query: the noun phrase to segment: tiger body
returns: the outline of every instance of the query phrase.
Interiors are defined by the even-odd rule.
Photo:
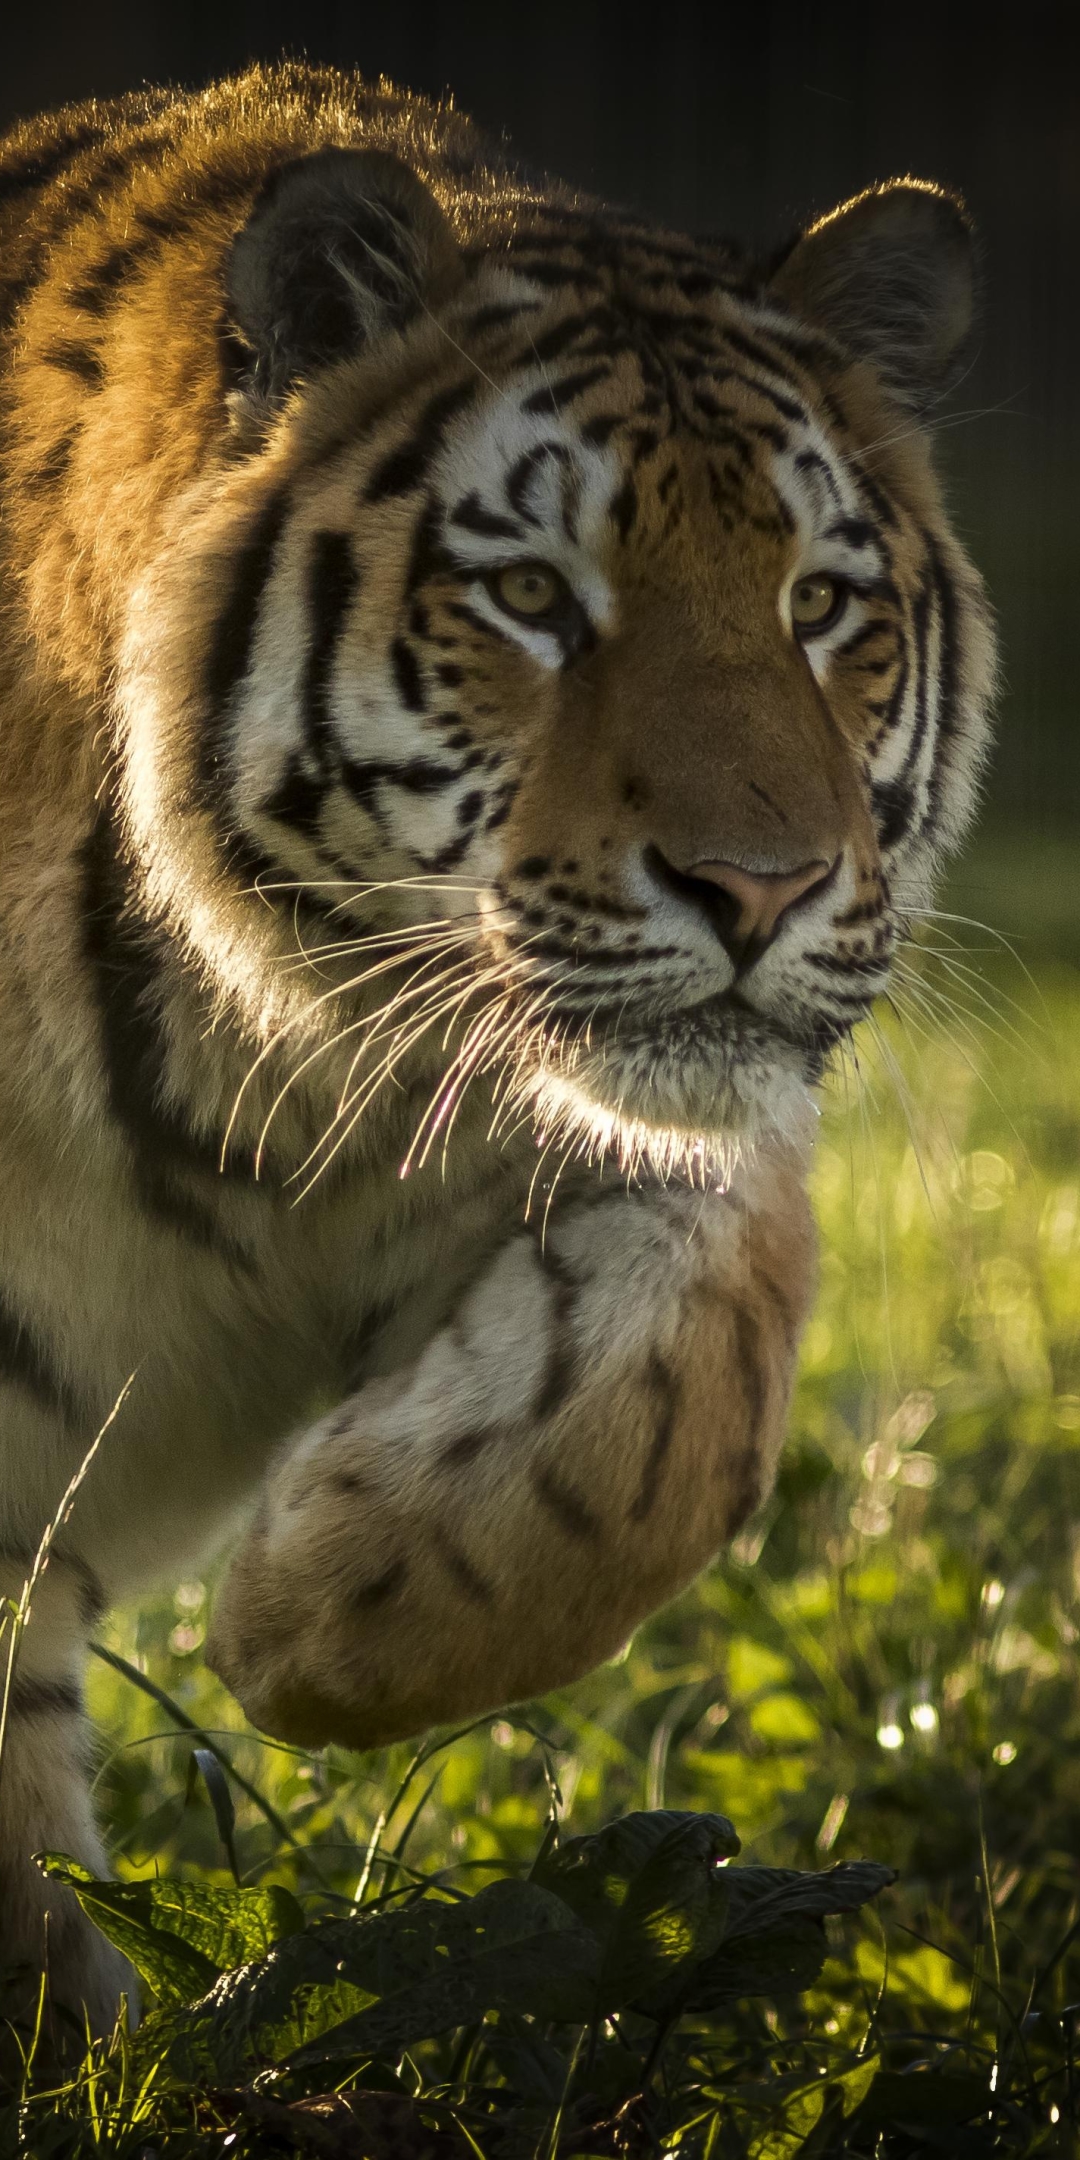
[[[699,1569],[758,1501],[773,1474],[814,1259],[804,1187],[815,1080],[887,979],[890,956],[970,816],[984,740],[993,651],[981,589],[946,520],[918,421],[915,375],[943,380],[966,330],[961,213],[932,189],[866,199],[815,232],[769,270],[517,174],[454,112],[331,74],[281,67],[190,97],[159,93],[55,116],[10,139],[0,169],[4,437],[0,681],[0,1590],[16,1597],[56,1503],[130,1380],[56,1542],[18,1652],[0,1783],[0,1908],[11,1969],[48,1969],[54,1994],[108,2023],[122,1975],[28,1858],[50,1846],[103,1866],[83,1783],[80,1689],[86,1638],[101,1613],[243,1532],[212,1633],[211,1657],[259,1723],[300,1741],[370,1744],[563,1682],[599,1660]],[[802,635],[791,598],[836,589],[840,613]],[[861,298],[881,219],[892,279],[881,303]]]

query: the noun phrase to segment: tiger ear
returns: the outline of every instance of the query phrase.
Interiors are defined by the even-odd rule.
[[[814,223],[792,246],[771,274],[770,283],[796,315],[824,330],[853,357],[872,361],[894,398],[921,415],[956,381],[968,358],[976,319],[975,257],[971,223],[961,199],[932,183],[904,178],[873,187]]]
[[[385,331],[402,328],[423,304],[437,304],[453,287],[461,273],[461,258],[447,219],[422,181],[395,157],[382,151],[327,148],[286,164],[272,173],[231,247],[226,266],[226,300],[234,328],[247,351],[246,387],[264,399],[277,400],[294,381],[363,349]]]

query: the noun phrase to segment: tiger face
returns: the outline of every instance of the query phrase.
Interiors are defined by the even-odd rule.
[[[132,702],[132,819],[170,784],[188,822],[210,821],[208,852],[255,870],[265,894],[329,893],[321,950],[377,922],[392,936],[440,921],[467,947],[475,995],[465,1014],[473,1064],[508,1063],[510,1096],[546,1131],[568,1132],[633,1164],[723,1160],[725,1147],[769,1128],[793,1131],[830,1054],[885,986],[897,941],[929,901],[936,864],[968,822],[982,753],[993,652],[981,588],[949,528],[931,472],[921,416],[957,367],[970,329],[970,259],[963,211],[936,189],[905,182],[863,197],[805,235],[767,277],[713,248],[585,211],[533,208],[462,252],[431,195],[391,160],[331,150],[278,173],[232,249],[228,294],[244,357],[235,394],[238,461],[173,545],[189,587],[183,635],[203,657],[200,725],[160,754]],[[132,668],[161,684],[135,633]],[[144,854],[163,852],[143,815]]]

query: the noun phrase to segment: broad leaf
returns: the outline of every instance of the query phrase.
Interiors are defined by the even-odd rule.
[[[907,2072],[880,2071],[859,2120],[869,2127],[896,2128],[905,2127],[957,2126],[986,2115],[995,2103],[986,2075],[959,2071],[920,2070]]]
[[[741,1936],[729,1944],[725,1942],[712,1957],[680,1978],[676,1976],[669,1989],[635,2005],[661,2021],[681,2011],[708,2012],[730,2002],[756,1997],[800,1993],[816,1983],[825,1961],[828,1946],[821,1920],[803,1917],[759,1936]]]
[[[596,2007],[606,2012],[641,1997],[684,1968],[697,1964],[718,1946],[724,1934],[727,1910],[726,1872],[719,1864],[740,1847],[732,1825],[723,1816],[656,1811],[629,1815],[592,1836],[573,1839],[545,1855],[533,1878],[560,1896],[594,1934],[602,1950]]]
[[[63,1855],[38,1855],[41,1869],[52,1879],[68,1884],[92,1922],[128,1959],[163,2004],[188,2003],[205,1994],[222,1973],[236,1965],[264,1955],[279,1940],[304,1928],[303,1913],[290,1893],[276,1886],[248,1889],[163,1880],[148,1880],[126,1883],[93,1879],[83,1867]]]
[[[260,1961],[225,1974],[180,2022],[159,2017],[140,2033],[140,2043],[158,2053],[167,2048],[173,2073],[184,2078],[239,2079],[261,2064],[291,2059],[301,2063],[399,2053],[402,2047],[469,2022],[490,2009],[582,2022],[590,2015],[599,1960],[595,1942],[558,1898],[532,1884],[504,1880],[457,1904],[429,1898],[373,1916],[333,1919],[281,1943]]]
[[[897,1879],[894,1869],[869,1861],[840,1862],[828,1870],[813,1872],[752,1866],[732,1868],[728,1873],[729,1919],[725,1940],[729,1942],[743,1933],[760,1933],[800,1916],[822,1917],[856,1910]]]
[[[375,1999],[374,1993],[345,1974],[359,1969],[358,1940],[373,1923],[337,1919],[316,1924],[304,1933],[284,1938],[264,1957],[215,1977],[201,1999],[178,2015],[167,2009],[142,2022],[134,2042],[140,2063],[167,2055],[171,2076],[184,2082],[242,2082],[256,2066],[275,2061],[344,2021]]]
[[[494,2065],[517,2099],[533,2102],[549,2109],[557,2107],[565,2092],[569,2067],[567,2058],[537,2031],[520,2020],[504,2022],[501,2018],[499,2023],[485,2026],[484,2046]]]
[[[599,1961],[595,1942],[560,1898],[535,1883],[501,1880],[454,1906],[424,1900],[402,1913],[380,1915],[367,1926],[378,1939],[362,1959],[368,1984],[375,1978],[378,1999],[312,2046],[302,2047],[292,2059],[297,2065],[339,2057],[389,2053],[471,2022],[491,2009],[554,2021],[585,2022],[595,2000]],[[348,1958],[343,1977],[354,1977]]]
[[[892,1870],[872,1862],[847,1862],[820,1873],[752,1866],[730,1867],[724,1875],[728,1903],[726,1925],[720,1947],[691,1970],[674,1974],[665,1986],[639,1998],[635,2007],[664,2020],[682,2011],[710,2011],[726,2001],[801,1991],[815,1983],[828,1952],[823,1922],[826,1915],[855,1910],[895,1879]]]

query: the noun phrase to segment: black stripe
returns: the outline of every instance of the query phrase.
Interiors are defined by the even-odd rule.
[[[640,1488],[629,1512],[630,1521],[642,1522],[650,1512],[656,1499],[662,1470],[673,1440],[678,1403],[678,1391],[674,1375],[668,1365],[654,1353],[650,1360],[646,1378],[646,1383],[653,1401],[655,1420],[654,1434],[644,1466]]]
[[[914,785],[913,779],[930,722],[928,665],[930,629],[935,588],[932,573],[932,565],[928,565],[921,580],[912,611],[912,634],[915,663],[915,723],[896,783],[906,785],[910,792]]]
[[[873,525],[868,521],[844,517],[835,521],[826,531],[824,538],[836,538],[858,549],[862,548],[874,542],[877,536]]]
[[[599,1535],[600,1525],[599,1519],[575,1490],[559,1481],[549,1467],[541,1465],[533,1470],[531,1482],[537,1496],[567,1534],[579,1540],[593,1540]]]
[[[309,557],[306,581],[306,601],[311,630],[302,690],[302,710],[307,741],[322,774],[328,775],[336,761],[337,744],[328,694],[345,620],[360,585],[347,532],[323,530],[314,537]]]
[[[622,485],[613,498],[609,507],[609,514],[614,522],[621,541],[625,544],[635,519],[637,508],[637,494],[632,477],[628,474],[625,478]]]
[[[426,708],[421,671],[415,653],[404,638],[396,637],[390,646],[390,660],[398,695],[406,710],[414,713],[423,712]]]
[[[827,461],[815,450],[803,450],[797,454],[794,463],[799,471],[820,477],[830,498],[834,501],[839,501],[839,491],[836,479]],[[835,524],[829,528],[830,534],[838,529]]]
[[[943,760],[941,755],[942,747],[956,732],[958,719],[957,702],[959,679],[959,642],[957,598],[955,588],[934,537],[928,532],[923,534],[938,607],[939,641],[936,706],[937,732],[936,753],[931,770],[924,829],[930,829],[936,821],[940,798]]]
[[[775,352],[745,332],[725,321],[721,332],[723,344],[748,361],[786,380],[786,373]],[[770,399],[785,416],[794,422],[805,419],[805,408],[793,398],[784,398],[773,391]]]
[[[844,658],[858,651],[880,633],[888,633],[895,634],[895,625],[889,617],[874,616],[865,621],[839,648]],[[888,655],[887,664],[892,664],[896,656],[894,651]]]
[[[457,620],[462,621],[488,638],[503,643],[515,643],[511,633],[483,617],[465,601],[452,601],[445,604],[445,613]]]
[[[105,379],[105,365],[100,355],[93,348],[79,341],[60,339],[44,350],[40,357],[45,364],[72,375],[94,390],[100,389]]]
[[[467,831],[441,849],[428,856],[418,855],[417,859],[422,869],[434,875],[443,875],[457,868],[468,853],[472,840],[471,832]]]
[[[42,489],[46,490],[58,485],[67,475],[80,430],[76,428],[62,435],[56,440],[24,483],[28,490]]]
[[[83,847],[84,911],[84,952],[94,984],[100,1019],[102,1053],[109,1108],[131,1146],[136,1187],[143,1205],[186,1238],[244,1266],[247,1257],[220,1228],[210,1203],[225,1176],[253,1186],[253,1165],[243,1151],[229,1151],[222,1165],[220,1139],[195,1129],[168,1097],[168,1062],[164,1011],[163,932],[155,932],[138,914],[129,893],[127,872],[107,808],[102,813]],[[210,1187],[206,1200],[175,1184],[176,1173],[197,1175]]]
[[[87,1407],[62,1374],[58,1357],[43,1344],[36,1332],[4,1294],[0,1291],[0,1382],[19,1386],[29,1393],[40,1406],[71,1424],[86,1423]]]
[[[276,787],[260,806],[264,814],[288,826],[312,843],[319,839],[329,783],[306,769],[298,752],[293,752],[288,759],[282,776]]]
[[[81,219],[100,216],[103,194],[111,181],[125,177],[131,158],[145,151],[148,138],[140,138],[123,154],[114,148],[82,170],[77,185],[69,178],[57,195],[49,198],[29,236],[28,244],[10,277],[0,272],[0,322],[5,327],[34,290],[52,272],[54,242],[66,243],[73,226]],[[107,139],[105,128],[93,128],[84,142],[71,137],[71,157],[63,147],[55,173],[47,173],[43,185],[58,175],[63,166]],[[4,185],[0,174],[0,193]]]
[[[417,758],[398,765],[391,762],[372,760],[348,760],[342,763],[341,778],[348,791],[367,813],[378,818],[382,811],[377,792],[383,786],[395,787],[412,794],[424,796],[436,794],[460,779],[469,765],[475,761],[476,752],[460,767],[441,765],[431,759]]]
[[[507,499],[516,515],[535,527],[540,525],[541,521],[528,505],[525,499],[534,476],[545,462],[554,455],[566,455],[564,447],[544,443],[533,447],[519,457],[506,477],[504,484]]]
[[[114,302],[117,290],[122,285],[129,271],[158,247],[157,236],[145,231],[134,239],[117,245],[82,277],[79,283],[69,289],[68,300],[73,307],[100,320],[107,316]]]
[[[609,368],[601,363],[579,371],[552,384],[546,384],[532,393],[521,406],[522,413],[533,414],[549,411],[558,415],[576,398],[600,382],[609,379]]]
[[[365,499],[370,502],[380,501],[408,492],[422,484],[431,461],[441,447],[447,422],[476,399],[475,382],[471,378],[436,394],[425,407],[411,436],[379,461],[369,479],[365,491]]]
[[[436,1531],[434,1539],[435,1547],[441,1561],[458,1586],[473,1603],[487,1605],[492,1604],[494,1593],[492,1586],[460,1548],[456,1546],[444,1532]]]
[[[84,124],[61,137],[47,149],[34,152],[0,169],[0,205],[15,201],[19,195],[42,189],[81,153],[100,144],[106,138],[107,128],[101,124]]]
[[[365,1613],[379,1608],[402,1589],[407,1581],[409,1570],[405,1559],[400,1557],[388,1564],[381,1575],[369,1583],[353,1588],[349,1594],[349,1602],[353,1608]]]
[[[529,356],[541,364],[558,358],[573,345],[577,339],[593,329],[611,328],[613,321],[611,310],[606,304],[565,318],[535,341],[530,340],[528,351],[522,355],[522,364],[526,363]]]
[[[489,304],[474,311],[464,322],[463,329],[465,335],[479,334],[488,329],[503,327],[521,314],[535,313],[539,311],[540,302],[534,301]]]
[[[622,423],[624,416],[618,413],[604,412],[590,417],[581,427],[581,438],[585,443],[601,448],[605,447],[611,436]]]
[[[207,708],[198,753],[197,797],[203,807],[219,812],[222,806],[229,699],[249,668],[264,589],[273,567],[278,541],[291,506],[290,492],[283,487],[269,495],[243,544],[232,557],[229,567],[232,582],[229,600],[211,634],[205,679]]]
[[[577,1375],[577,1354],[572,1332],[574,1302],[580,1288],[577,1279],[552,1248],[539,1235],[534,1240],[537,1259],[552,1289],[552,1309],[550,1319],[550,1345],[544,1375],[532,1410],[537,1421],[547,1421],[554,1415],[574,1386]]]
[[[499,1437],[497,1430],[492,1427],[480,1431],[472,1430],[457,1437],[445,1447],[440,1456],[440,1466],[449,1469],[458,1469],[467,1467]]]
[[[572,289],[582,297],[602,291],[602,285],[595,272],[579,264],[563,260],[553,261],[547,257],[525,254],[515,259],[515,269],[519,274],[556,292]]]
[[[52,1578],[62,1571],[70,1574],[76,1584],[80,1619],[88,1626],[96,1623],[108,1610],[108,1600],[96,1571],[79,1555],[70,1552],[54,1541],[49,1550],[49,1566]],[[0,1564],[22,1569],[25,1578],[29,1577],[37,1555],[34,1548],[4,1544],[0,1546]]]
[[[860,495],[866,502],[881,526],[895,529],[897,522],[896,513],[886,493],[849,450],[845,456],[848,469],[855,477]]]
[[[83,1705],[80,1689],[73,1683],[22,1677],[16,1674],[12,1682],[9,1698],[9,1714],[14,1718],[25,1718],[49,1714],[82,1715]]]
[[[414,529],[409,565],[405,585],[405,596],[409,597],[429,578],[454,566],[442,541],[442,518],[440,508],[432,501],[428,499],[418,517]]]
[[[450,516],[451,523],[465,530],[487,537],[501,538],[520,543],[524,538],[517,524],[499,514],[491,511],[483,505],[477,492],[473,490],[455,507]]]

